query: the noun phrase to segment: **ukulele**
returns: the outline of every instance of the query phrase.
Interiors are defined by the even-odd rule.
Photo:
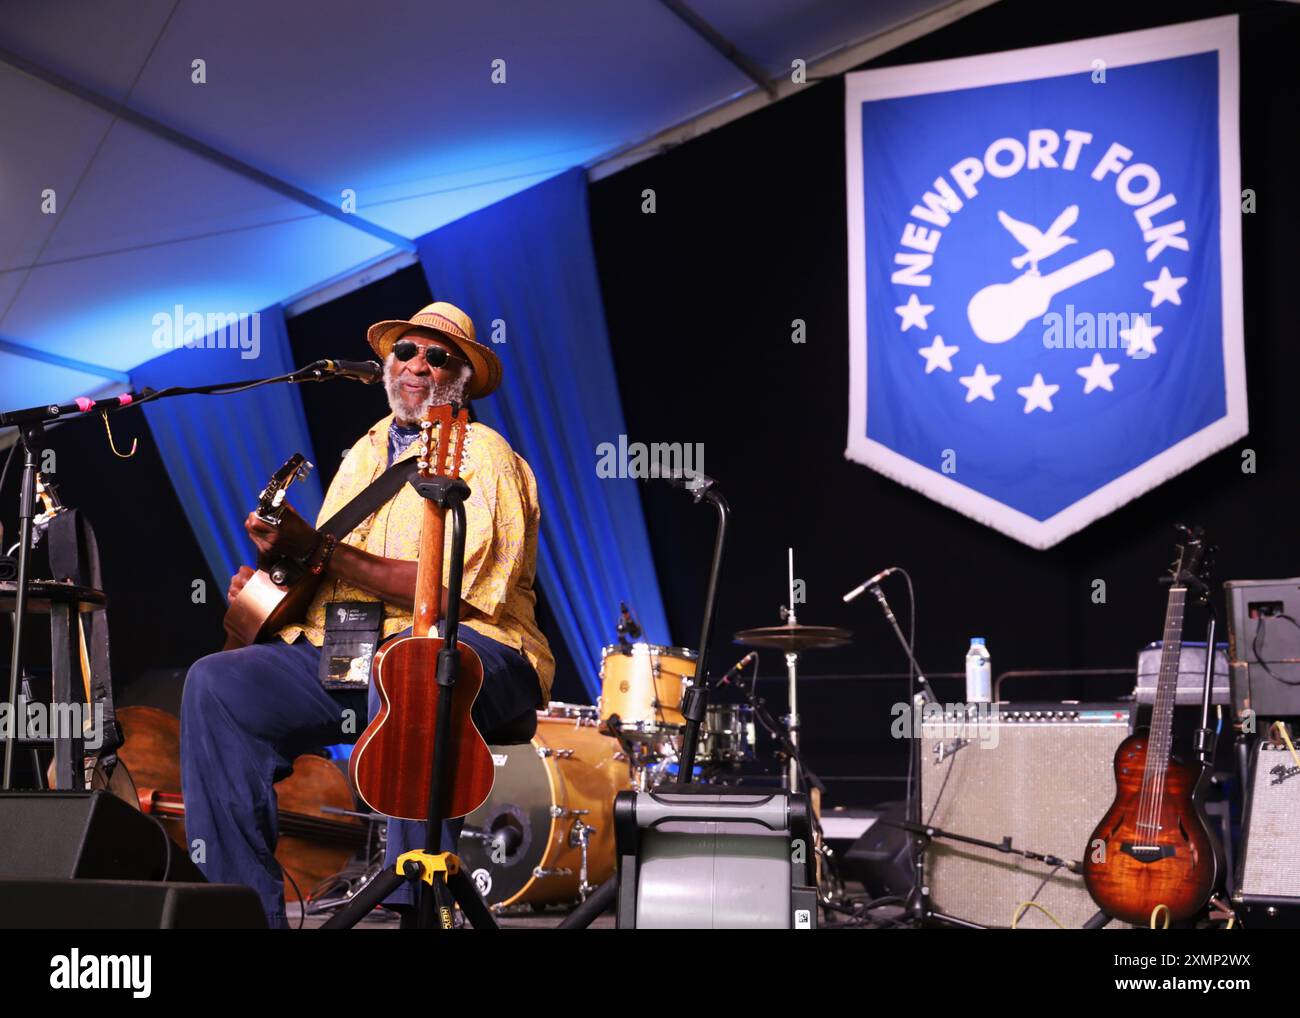
[[[361,799],[375,812],[399,819],[422,821],[428,818],[440,689],[436,681],[438,656],[444,645],[435,628],[441,614],[445,509],[426,499],[420,539],[412,634],[389,641],[376,652],[372,667],[381,707],[358,741],[350,757],[350,775]],[[472,647],[458,642],[459,674],[453,689],[446,750],[447,768],[441,793],[440,820],[469,815],[487,800],[494,782],[494,764],[487,744],[471,719],[471,709],[483,682],[483,665]],[[430,408],[421,424],[418,477],[459,477],[468,424],[468,411],[445,405]]]
[[[230,650],[251,644],[272,634],[283,626],[301,620],[323,577],[313,573],[297,560],[285,558],[273,563],[259,562],[259,568],[228,607],[224,620],[228,640],[223,649]],[[260,494],[254,511],[258,518],[277,527],[282,520],[287,489],[296,480],[305,479],[313,467],[301,453],[296,453],[274,474]]]
[[[1202,802],[1212,769],[1171,757],[1173,712],[1177,687],[1184,613],[1189,585],[1202,593],[1195,596],[1203,600],[1209,593],[1200,576],[1205,550],[1202,530],[1186,528],[1171,575],[1156,695],[1149,730],[1138,730],[1119,745],[1114,758],[1116,798],[1092,834],[1084,854],[1083,874],[1090,896],[1102,911],[1119,920],[1146,925],[1159,905],[1167,908],[1170,922],[1182,921],[1196,914],[1208,901],[1222,873],[1219,844],[1205,817]]]

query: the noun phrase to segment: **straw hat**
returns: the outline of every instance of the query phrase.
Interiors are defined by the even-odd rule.
[[[370,346],[382,361],[386,359],[396,341],[405,333],[415,328],[429,329],[452,343],[470,363],[473,368],[465,396],[472,399],[488,395],[499,386],[502,374],[501,364],[495,352],[489,347],[477,342],[473,322],[466,313],[451,303],[439,301],[428,305],[407,320],[389,320],[378,322],[368,328],[367,337]]]

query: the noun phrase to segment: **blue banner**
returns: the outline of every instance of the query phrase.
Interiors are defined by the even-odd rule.
[[[941,63],[866,72],[848,76],[846,118],[850,255],[850,457],[1036,548],[1048,547],[1244,435],[1247,424],[1241,305],[1236,20],[1226,19]]]

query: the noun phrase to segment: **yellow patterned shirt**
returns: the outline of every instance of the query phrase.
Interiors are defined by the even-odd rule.
[[[535,479],[530,467],[496,431],[476,422],[469,426],[460,474],[472,491],[466,503],[467,532],[462,595],[462,623],[477,632],[523,653],[539,676],[543,703],[548,700],[555,666],[547,641],[536,624],[534,582],[540,514]],[[408,484],[342,541],[379,557],[417,561],[425,500]],[[316,524],[320,525],[358,494],[387,468],[390,415],[371,428],[348,452],[330,486]],[[331,601],[377,601],[376,596],[332,577],[323,582],[309,608],[304,624],[285,626],[277,634],[288,643],[303,635],[315,646],[324,644],[324,606]],[[391,636],[413,625],[412,611],[385,602],[383,610],[383,637]],[[416,440],[396,460],[412,459],[420,448]],[[444,585],[450,568],[450,555],[444,558]],[[452,530],[448,522],[446,536],[449,551]]]

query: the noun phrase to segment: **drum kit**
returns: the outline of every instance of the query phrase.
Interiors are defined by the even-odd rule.
[[[488,905],[498,912],[578,903],[615,872],[613,801],[619,790],[645,791],[675,780],[685,720],[681,710],[682,697],[694,682],[697,654],[690,649],[622,641],[602,648],[601,693],[596,706],[553,702],[538,714],[538,731],[529,745],[491,746],[496,767],[495,784],[487,802],[467,817],[458,846],[462,861]],[[743,630],[733,635],[739,646],[783,651],[787,668],[790,712],[781,725],[770,720],[750,685],[747,703],[709,703],[697,753],[695,780],[721,784],[740,783],[743,769],[757,761],[756,720],[774,735],[784,788],[800,789],[797,671],[800,654],[811,649],[844,645],[853,639],[849,630],[798,624],[792,609],[782,608],[783,625]]]

